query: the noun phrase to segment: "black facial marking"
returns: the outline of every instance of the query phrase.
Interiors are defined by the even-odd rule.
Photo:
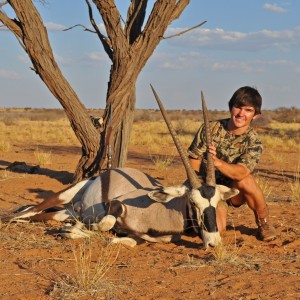
[[[203,226],[206,231],[211,232],[216,232],[218,231],[217,227],[216,218],[216,209],[212,206],[206,207],[203,213]]]
[[[215,194],[216,188],[214,186],[202,185],[199,189],[200,192],[202,197],[210,201],[210,200]]]
[[[188,212],[189,218],[189,222],[192,223],[188,225],[192,228],[193,228],[194,232],[196,232],[201,238],[201,230],[202,224],[199,224],[197,218],[197,211],[195,207],[194,203],[191,203],[191,210],[192,214],[191,216],[189,210]]]

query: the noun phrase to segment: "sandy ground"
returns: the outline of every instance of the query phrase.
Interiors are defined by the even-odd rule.
[[[223,235],[224,247],[222,252],[223,258],[216,259],[216,251],[203,249],[202,239],[190,233],[182,237],[180,243],[160,244],[144,243],[131,250],[125,247],[112,249],[120,253],[94,292],[94,296],[83,291],[80,293],[76,288],[74,248],[78,250],[83,241],[72,241],[55,237],[50,233],[61,226],[57,222],[42,223],[32,223],[2,224],[0,234],[0,299],[7,299],[175,299],[300,299],[300,243],[299,239],[300,225],[299,215],[300,199],[294,199],[287,183],[293,179],[293,170],[298,161],[297,153],[282,153],[286,159],[276,163],[265,153],[258,168],[259,174],[265,178],[267,189],[270,193],[268,200],[272,221],[279,235],[278,239],[268,243],[259,241],[256,236],[256,228],[252,212],[246,207],[229,210],[227,231]],[[52,151],[52,163],[39,170],[38,174],[5,173],[4,169],[10,164],[16,161],[23,161],[29,164],[34,164],[34,147],[15,144],[11,153],[0,153],[0,203],[1,215],[22,205],[34,204],[48,198],[55,192],[66,187],[70,181],[80,155],[80,147],[62,147],[57,145],[47,146],[40,150]],[[169,170],[156,171],[145,148],[130,147],[128,166],[137,168],[157,178],[165,185],[180,184],[184,179],[184,171],[179,160],[175,161]],[[103,243],[96,239],[92,241],[92,258],[91,269],[95,268],[95,262],[103,256],[105,260]]]

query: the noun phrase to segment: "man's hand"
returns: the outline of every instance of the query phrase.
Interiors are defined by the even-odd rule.
[[[208,149],[208,152],[211,154],[214,161],[214,166],[217,167],[221,165],[223,161],[217,158],[216,149],[213,143],[214,142],[212,142]]]
[[[214,161],[214,166],[222,173],[226,176],[234,180],[241,180],[250,174],[250,170],[244,165],[237,163],[239,164],[231,164],[224,161],[216,157],[216,149],[213,143],[212,142],[207,151],[211,154]]]

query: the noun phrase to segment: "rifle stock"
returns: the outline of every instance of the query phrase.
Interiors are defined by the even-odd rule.
[[[112,125],[112,103],[110,103],[110,114],[109,125],[106,131],[105,145],[105,149],[104,153],[103,158],[102,157],[103,162],[101,165],[101,169],[103,169],[105,160],[107,160],[107,164],[106,168],[109,169],[111,169],[112,165],[112,147],[111,143]]]

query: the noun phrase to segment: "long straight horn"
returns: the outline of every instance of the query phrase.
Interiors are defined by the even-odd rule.
[[[194,170],[190,164],[181,144],[173,127],[167,115],[162,103],[159,98],[159,97],[151,84],[150,85],[152,90],[160,109],[163,117],[167,125],[174,142],[177,149],[184,165],[187,175],[189,182],[192,188],[195,189],[199,188],[202,184],[202,183],[197,176]]]
[[[202,107],[205,130],[206,143],[207,149],[211,144],[212,143],[211,132],[209,124],[208,115],[207,109],[203,93],[201,90]],[[212,156],[213,155],[208,152],[207,153],[207,167],[206,174],[207,172],[206,179],[206,184],[210,186],[215,186],[216,184],[215,174],[214,161]]]

